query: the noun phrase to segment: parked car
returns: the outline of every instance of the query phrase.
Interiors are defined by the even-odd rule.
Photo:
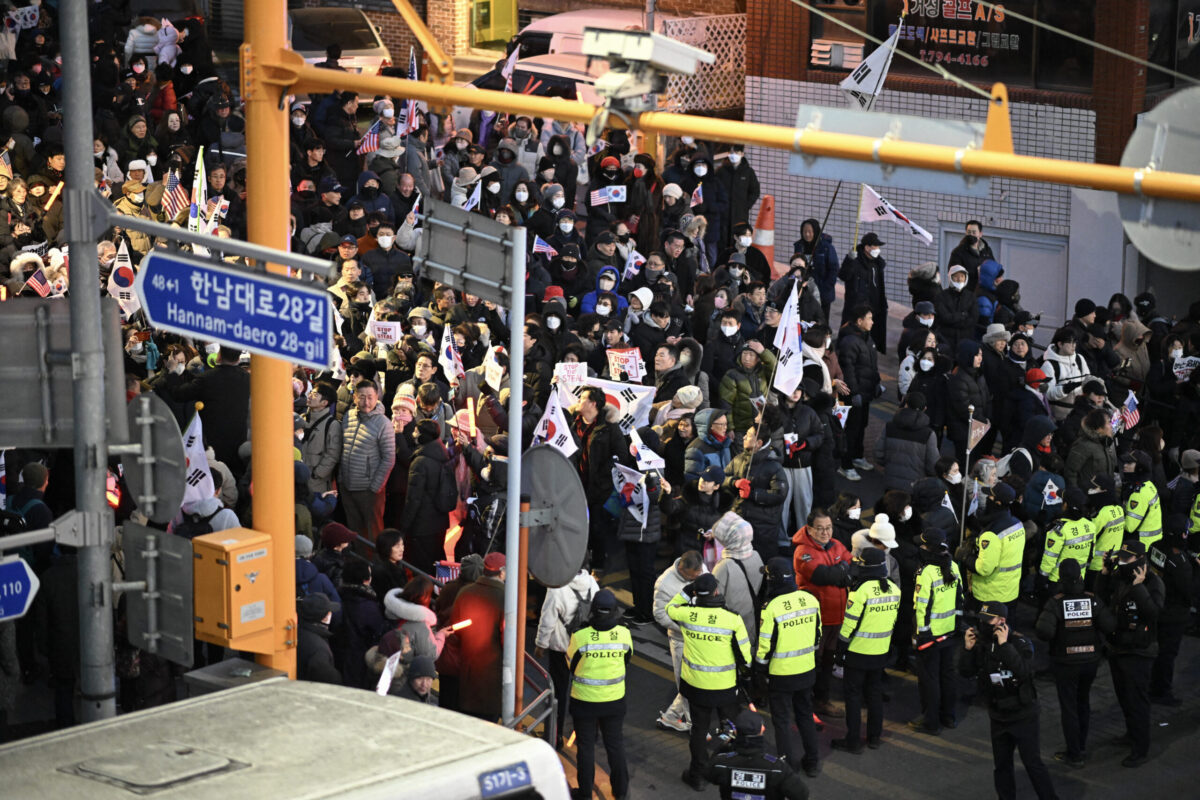
[[[353,8],[327,7],[323,8],[297,8],[288,10],[289,38],[293,50],[301,55],[311,64],[326,60],[326,48],[333,43],[342,46],[342,56],[339,63],[348,73],[380,74],[392,64],[391,53],[380,38],[379,31],[361,10]]]
[[[513,75],[513,92],[540,96],[555,96],[599,105],[603,102],[594,89],[595,80],[608,70],[608,62],[602,59],[596,59],[589,65],[587,56],[572,54],[545,54],[540,56],[517,60]],[[465,85],[469,87],[503,91],[506,82],[501,70],[504,64],[503,59],[495,68]],[[468,127],[473,108],[459,106],[454,109],[455,128]]]
[[[548,54],[581,54],[584,29],[588,27],[629,30],[646,30],[645,14],[642,10],[626,9],[596,8],[596,9],[572,11],[552,15],[533,21],[514,36],[507,45],[507,51],[510,55],[515,47],[521,47],[521,60]],[[671,14],[655,13],[655,29],[661,33],[665,21],[680,18]]]

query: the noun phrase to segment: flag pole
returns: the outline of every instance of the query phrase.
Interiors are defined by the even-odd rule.
[[[875,88],[864,111],[871,111],[877,98],[890,66],[899,38],[898,36],[896,41],[892,48],[885,68],[878,77]],[[830,214],[839,194],[843,181],[839,180],[836,187],[821,224],[821,232],[824,232]],[[907,2],[898,22],[898,30],[902,29],[907,10]],[[857,242],[857,220],[855,238],[850,247],[854,247]],[[861,210],[861,189],[860,191],[860,212]]]

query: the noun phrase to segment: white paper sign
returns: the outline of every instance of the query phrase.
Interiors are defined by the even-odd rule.
[[[378,342],[384,344],[394,344],[400,340],[401,334],[401,327],[399,322],[393,321],[384,321],[374,320],[369,326],[369,335]]]
[[[554,376],[558,378],[561,384],[574,385],[588,381],[587,368],[587,364],[582,362],[560,362],[555,365]]]
[[[388,657],[383,669],[376,687],[376,693],[381,696],[386,696],[389,692],[393,678],[398,668],[403,651],[399,650]]]
[[[647,372],[639,348],[626,348],[624,349],[611,349],[607,351],[610,376],[614,379],[619,379],[621,372],[626,373],[629,382],[640,382]]]

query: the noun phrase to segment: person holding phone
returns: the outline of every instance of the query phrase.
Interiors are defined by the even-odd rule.
[[[958,667],[961,676],[977,679],[980,693],[988,707],[994,763],[994,787],[1000,800],[1013,800],[1017,797],[1013,753],[1017,749],[1039,800],[1055,800],[1058,796],[1040,754],[1038,704],[1034,682],[1033,647],[1024,636],[1010,629],[1007,622],[1008,608],[1004,603],[989,601],[982,604],[975,624],[964,632],[964,648],[959,652]]]

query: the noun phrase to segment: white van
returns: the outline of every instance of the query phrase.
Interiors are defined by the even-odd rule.
[[[588,27],[627,30],[646,30],[646,15],[642,10],[596,8],[598,9],[572,11],[548,16],[531,23],[515,35],[506,46],[509,55],[516,46],[521,48],[520,60],[547,54],[582,54],[583,30]],[[664,20],[680,19],[674,15],[655,12],[655,30],[661,33]]]
[[[280,679],[256,683],[0,746],[1,796],[17,798],[86,798],[90,800],[130,800],[152,794],[177,800],[296,800],[427,800],[533,800],[567,800],[569,792],[562,766],[553,748],[544,741],[464,715],[398,698],[344,687]]]
[[[513,73],[513,92],[541,96],[551,96],[580,101],[599,106],[604,102],[595,91],[594,86],[596,79],[608,70],[608,62],[603,59],[594,59],[589,63],[588,57],[578,54],[546,54],[516,61]],[[471,81],[466,87],[504,91],[506,81],[501,71],[503,61],[499,66]],[[458,106],[454,108],[455,128],[467,127],[474,109],[464,106]]]

